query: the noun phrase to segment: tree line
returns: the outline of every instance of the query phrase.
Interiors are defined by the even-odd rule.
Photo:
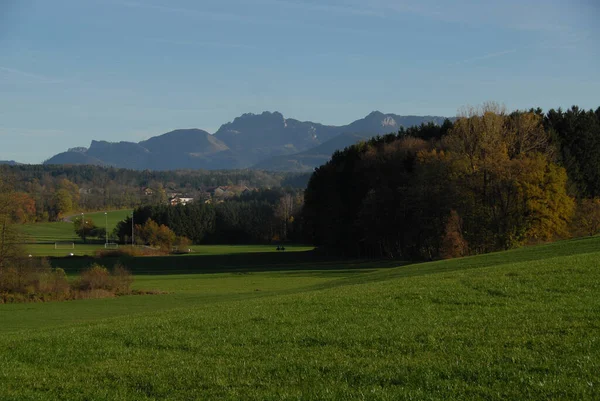
[[[423,125],[360,143],[335,153],[330,161],[314,172],[305,193],[303,215],[306,239],[328,251],[355,257],[394,257],[408,259],[429,259],[460,256],[512,248],[526,243],[570,236],[582,226],[592,227],[600,189],[600,110],[586,111],[574,107],[566,111],[552,110],[545,114],[538,110],[508,112],[495,104],[487,104],[481,107],[465,109],[455,122],[446,121],[443,126]]]
[[[207,170],[162,171],[139,171],[87,165],[20,165],[14,166],[0,165],[0,175],[10,179],[13,189],[14,203],[19,206],[13,212],[13,220],[17,223],[24,223],[40,221],[56,221],[73,211],[93,211],[132,208],[145,204],[155,204],[167,201],[167,189],[195,196],[199,195],[202,188],[233,184],[259,188],[270,187],[283,187],[304,188],[308,180],[308,174],[275,173],[252,170],[211,171]],[[147,196],[141,190],[146,187],[153,188],[153,195]]]
[[[162,225],[172,230],[174,236],[163,235],[172,242],[162,241],[153,245],[161,246],[174,245],[183,238],[197,244],[240,244],[294,241],[298,242],[302,240],[301,229],[301,221],[298,217],[303,203],[302,191],[278,188],[257,190],[217,203],[194,202],[190,204],[172,206],[163,204],[147,205],[136,208],[133,213],[133,240],[139,243],[150,243],[149,236],[143,233],[157,231]],[[114,235],[123,243],[130,243],[132,239],[132,217],[129,217],[115,227]]]

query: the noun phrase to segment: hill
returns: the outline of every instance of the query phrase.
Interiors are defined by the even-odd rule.
[[[0,160],[0,165],[9,165],[13,166],[15,165],[19,165],[22,163],[19,163],[13,160]]]
[[[365,137],[395,132],[401,127],[406,127],[427,122],[442,123],[445,118],[432,116],[403,116],[373,112],[364,118],[342,126],[333,126],[287,118],[278,112],[264,112],[260,114],[248,113],[236,118],[231,122],[222,125],[214,135],[199,129],[179,129],[137,143],[124,141],[120,142],[92,141],[89,148],[75,148],[49,158],[43,164],[90,164],[142,170],[209,169],[224,169],[247,168],[255,164],[271,170],[308,171],[318,162],[331,155],[322,153],[329,149],[337,150],[325,143],[338,137],[337,144],[343,147],[351,144],[351,137],[339,137],[348,134],[359,134]],[[270,158],[296,155],[284,163],[277,159],[271,162]],[[298,157],[302,160],[295,162],[288,161]],[[303,155],[297,155],[304,152],[310,152]]]
[[[145,169],[160,170],[193,169],[200,169],[204,168],[219,169],[229,167],[238,167],[237,162],[232,156],[227,146],[216,138],[205,131],[197,129],[180,129],[136,143],[123,141],[116,143],[104,141],[93,141],[88,149],[78,149],[62,153],[47,160],[44,164],[82,164],[105,165],[122,168],[141,170]]]
[[[136,276],[135,287],[169,292],[161,295],[21,305],[1,305],[0,346],[4,351],[0,358],[0,399],[189,399],[350,399],[418,399],[461,400],[465,399],[596,400],[600,381],[596,372],[600,363],[598,315],[600,300],[599,238],[589,238],[480,256],[389,268],[391,262],[323,261],[308,258],[304,252],[290,253],[193,256],[132,260],[145,274]],[[70,271],[93,259],[52,260]]]

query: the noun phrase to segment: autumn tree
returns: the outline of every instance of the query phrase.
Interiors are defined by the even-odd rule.
[[[138,240],[142,243],[159,248],[168,252],[176,241],[176,234],[165,225],[160,225],[151,219],[148,219],[144,225],[136,225],[136,232]]]
[[[0,271],[7,266],[8,263],[22,256],[24,252],[20,244],[22,240],[20,232],[13,224],[13,217],[15,210],[13,186],[4,178],[0,175]]]
[[[71,195],[67,189],[58,189],[54,194],[52,199],[53,203],[53,210],[55,218],[59,219],[67,213],[73,209],[73,201]]]
[[[58,190],[63,190],[67,192],[70,196],[71,202],[71,206],[74,210],[79,207],[80,194],[79,191],[79,186],[69,180],[65,178],[59,181],[57,186]]]
[[[82,218],[76,218],[73,222],[74,230],[77,235],[85,242],[87,238],[94,237],[98,237],[104,234],[104,230],[97,227],[92,219],[88,217],[84,219]]]
[[[548,134],[543,128],[542,119],[535,113],[514,113],[510,116],[495,105],[486,105],[479,109],[469,109],[468,113],[457,120],[453,128],[444,140],[444,145],[448,152],[450,165],[459,197],[456,204],[457,210],[463,219],[468,242],[473,252],[477,253],[510,248],[530,239],[540,239],[547,240],[564,234],[573,211],[573,201],[566,193],[566,172],[552,161],[552,151]]]
[[[12,198],[13,206],[12,219],[14,223],[18,224],[22,224],[35,221],[36,215],[36,205],[35,201],[29,194],[22,192],[14,192]]]
[[[468,245],[463,236],[463,225],[462,220],[456,211],[452,210],[446,224],[440,252],[442,258],[453,258],[465,256],[468,252]]]

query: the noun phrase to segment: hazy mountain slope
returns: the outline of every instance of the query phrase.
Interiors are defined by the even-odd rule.
[[[402,127],[407,127],[429,122],[433,122],[439,125],[443,124],[445,117],[431,116],[400,116],[393,114],[385,114],[375,111],[364,118],[356,121],[346,126],[338,127],[343,133],[316,147],[294,154],[269,158],[255,164],[252,168],[274,171],[311,171],[315,168],[327,162],[336,150],[341,150],[360,141],[374,136],[397,132]]]
[[[225,143],[238,155],[242,164],[250,165],[265,158],[276,155],[296,153],[311,148],[340,133],[339,127],[333,127],[310,122],[303,122],[292,119],[285,119],[280,112],[264,112],[260,115],[250,114],[245,114],[237,118],[232,122],[222,125],[214,135]]]
[[[215,153],[222,151],[228,150],[228,146],[214,136],[203,130],[197,129],[179,129],[138,143],[150,152],[155,154],[172,155],[181,153],[183,151],[187,153],[198,155],[205,155]]]
[[[361,138],[398,131],[401,126],[406,127],[432,121],[441,125],[445,117],[425,116],[401,116],[393,114],[385,114],[376,111],[359,120],[343,126],[332,126],[286,118],[279,112],[264,112],[260,114],[245,114],[221,126],[214,135],[199,129],[179,129],[139,142],[122,142],[92,141],[89,148],[74,148],[53,157],[44,163],[61,164],[96,164],[143,170],[204,169],[223,169],[246,168],[250,166],[271,170],[308,171],[326,161],[335,150],[351,145]]]
[[[104,166],[109,165],[109,164],[91,156],[89,156],[84,153],[72,151],[66,151],[58,154],[43,162],[43,164],[53,165],[64,164],[82,164]]]
[[[311,171],[315,168],[327,162],[335,151],[343,149],[360,141],[368,138],[368,136],[357,134],[345,133],[335,137],[324,143],[314,148],[292,155],[279,156],[264,160],[256,164],[252,168],[264,170],[277,171],[295,171],[300,172]]]
[[[151,169],[159,170],[208,168],[208,169],[240,167],[237,158],[229,149],[227,145],[214,136],[205,131],[198,129],[179,129],[138,143],[150,152],[148,163]]]
[[[102,161],[106,164],[125,168],[136,169],[144,169],[148,163],[150,155],[148,150],[136,143],[130,142],[123,142],[113,143],[105,141],[96,141],[94,140],[85,154]]]

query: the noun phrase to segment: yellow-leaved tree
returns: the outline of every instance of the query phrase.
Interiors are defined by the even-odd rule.
[[[502,107],[492,103],[478,108],[468,109],[456,122],[442,144],[448,155],[447,160],[457,197],[455,201],[456,211],[461,216],[464,236],[473,254],[514,247],[532,239],[548,240],[554,237],[567,235],[567,227],[574,210],[574,200],[567,195],[566,186],[567,178],[565,170],[552,160],[553,152],[548,135],[543,128],[540,116],[534,113],[517,112],[507,115]]]

